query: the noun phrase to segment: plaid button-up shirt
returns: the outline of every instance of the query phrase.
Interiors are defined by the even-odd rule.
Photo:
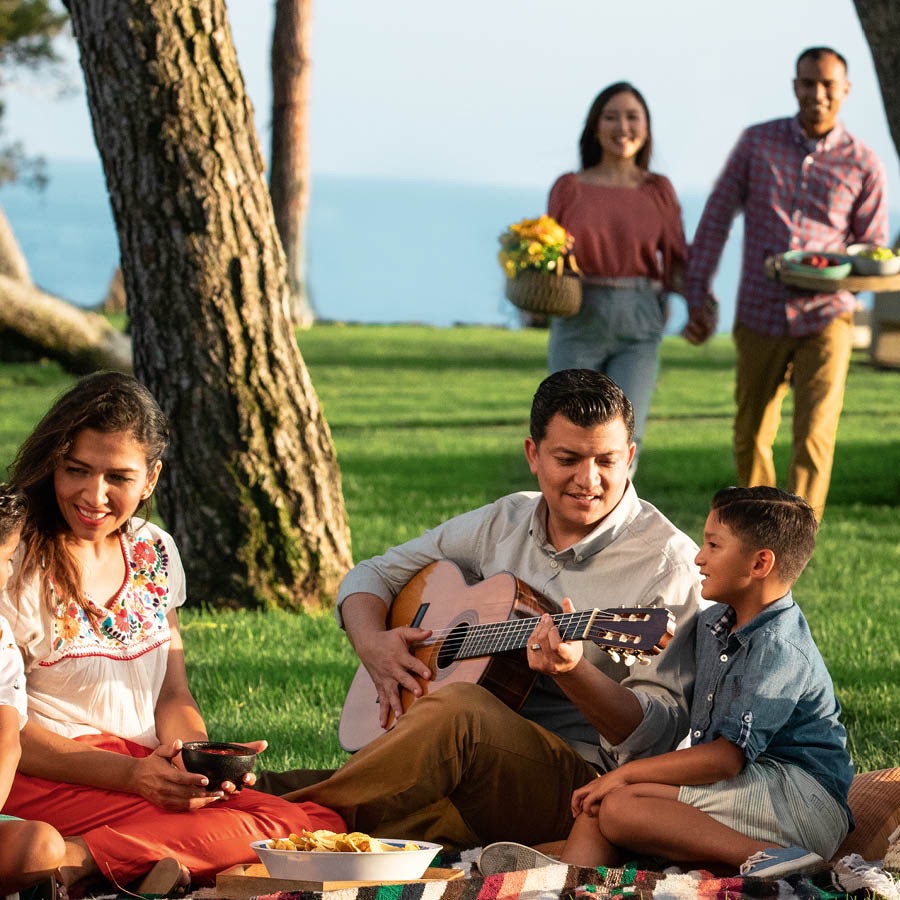
[[[885,170],[877,156],[838,124],[818,141],[806,136],[796,116],[754,125],[742,134],[708,198],[690,250],[686,278],[686,298],[691,309],[702,308],[736,213],[744,212],[743,258],[736,317],[745,326],[761,334],[804,336],[821,332],[832,319],[855,308],[854,296],[846,291],[824,294],[792,289],[765,276],[765,258],[790,249],[837,251],[857,241],[888,245],[888,214]]]

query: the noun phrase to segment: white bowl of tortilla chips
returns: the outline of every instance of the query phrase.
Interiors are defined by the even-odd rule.
[[[412,881],[421,878],[438,852],[443,848],[438,844],[400,839],[374,838],[362,833],[337,834],[328,830],[304,831],[300,835],[292,834],[286,838],[277,838],[252,842],[251,846],[258,856],[271,877],[311,882],[358,881],[384,882],[391,881]]]

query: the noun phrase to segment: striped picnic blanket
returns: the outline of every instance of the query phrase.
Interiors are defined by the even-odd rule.
[[[702,870],[686,872],[674,870],[656,871],[630,866],[619,868],[602,867],[591,869],[559,865],[482,877],[469,872],[471,861],[464,858],[457,864],[442,857],[440,865],[464,868],[470,874],[466,877],[450,881],[364,887],[319,893],[303,892],[270,894],[258,900],[613,900],[742,900],[752,898],[779,900],[835,900],[854,896],[872,898],[873,894],[862,891],[852,894],[833,884],[830,869],[811,875],[798,875],[779,880],[746,879],[738,877],[720,878]]]

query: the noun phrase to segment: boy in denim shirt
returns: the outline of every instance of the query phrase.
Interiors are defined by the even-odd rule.
[[[562,861],[583,866],[616,865],[623,860],[622,850],[665,857],[679,862],[717,864],[751,877],[777,877],[814,868],[835,853],[853,822],[846,799],[853,773],[831,679],[802,613],[789,592],[813,552],[817,523],[812,509],[803,499],[771,487],[728,488],[715,494],[696,561],[703,579],[702,596],[715,604],[699,613],[697,631],[697,674],[691,711],[690,748],[631,761],[576,790],[571,801],[575,822],[562,854]],[[556,862],[513,844],[487,846],[480,861],[482,871],[498,871],[512,859],[517,867]]]
[[[18,892],[27,887],[48,881],[38,893],[44,896],[54,896],[53,873],[62,861],[65,849],[63,839],[55,829],[44,822],[26,821],[0,814],[0,896]],[[19,731],[25,724],[27,707],[23,661],[7,620],[0,615],[0,810],[6,800],[20,757]],[[5,590],[12,558],[18,543],[27,508],[24,495],[0,483],[0,592]]]

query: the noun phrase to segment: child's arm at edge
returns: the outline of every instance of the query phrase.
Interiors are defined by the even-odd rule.
[[[0,809],[1,811],[7,799],[19,761],[21,753],[19,734],[19,718],[17,710],[12,706],[0,705]]]

